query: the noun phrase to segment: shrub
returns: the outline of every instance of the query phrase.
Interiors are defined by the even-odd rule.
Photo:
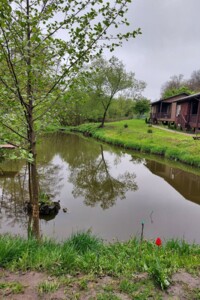
[[[152,129],[148,129],[147,132],[148,133],[153,133],[153,130]]]

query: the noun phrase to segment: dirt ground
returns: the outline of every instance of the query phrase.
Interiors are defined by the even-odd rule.
[[[34,300],[38,299],[47,300],[97,300],[117,300],[142,299],[140,300],[151,299],[192,300],[196,300],[200,299],[200,276],[193,276],[184,271],[175,274],[172,278],[171,284],[167,291],[156,290],[149,296],[147,298],[143,295],[135,297],[129,294],[120,292],[118,288],[120,284],[118,280],[108,276],[97,278],[91,277],[91,278],[78,274],[75,278],[69,275],[61,278],[52,277],[44,273],[34,272],[19,272],[15,273],[6,270],[0,269],[0,299],[19,300]],[[140,274],[133,277],[139,281],[149,276],[146,274]],[[112,285],[112,293],[108,291]]]

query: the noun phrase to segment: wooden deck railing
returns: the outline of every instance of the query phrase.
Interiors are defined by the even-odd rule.
[[[162,112],[160,113],[153,113],[152,116],[153,118],[160,119],[170,119],[171,117],[171,113]]]

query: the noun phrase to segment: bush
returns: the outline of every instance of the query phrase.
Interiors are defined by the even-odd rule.
[[[148,133],[153,133],[153,130],[152,129],[148,129],[147,132]]]

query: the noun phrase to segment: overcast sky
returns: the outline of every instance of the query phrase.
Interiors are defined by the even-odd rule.
[[[131,25],[130,29],[138,27],[142,28],[142,34],[124,44],[122,48],[115,50],[114,55],[124,62],[127,70],[135,73],[137,79],[143,80],[148,84],[143,94],[153,101],[160,98],[161,85],[167,81],[173,75],[183,74],[185,79],[189,78],[192,72],[200,69],[200,19],[199,15],[200,11],[200,0],[133,0],[128,14]]]

